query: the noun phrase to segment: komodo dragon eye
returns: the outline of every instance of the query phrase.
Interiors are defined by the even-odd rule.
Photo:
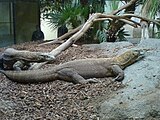
[[[55,60],[55,57],[51,55],[47,54],[41,54],[40,57],[41,55],[41,59],[50,60]]]
[[[136,57],[140,56],[139,55],[139,54],[140,53],[136,52],[132,54]]]

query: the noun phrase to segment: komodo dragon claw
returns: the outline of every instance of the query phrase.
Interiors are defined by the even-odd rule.
[[[84,80],[87,81],[84,83],[97,83],[101,81],[99,81],[95,78],[92,78]]]

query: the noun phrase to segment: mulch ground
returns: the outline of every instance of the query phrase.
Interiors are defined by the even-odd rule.
[[[102,78],[97,80],[101,81],[98,83],[81,85],[79,84],[74,84],[58,80],[51,82],[40,84],[21,84],[8,80],[4,75],[0,74],[0,119],[3,120],[98,120],[98,109],[101,99],[102,98],[107,99],[107,95],[111,94],[115,91],[124,86],[120,83],[115,83],[111,82],[113,78]],[[76,47],[71,47],[65,51],[57,57],[57,61],[53,64],[48,64],[43,67],[49,67],[72,60],[86,58],[97,58],[101,57],[101,50],[95,51],[89,50],[81,46]],[[21,50],[39,51],[44,52],[48,52],[57,47],[59,45],[52,45],[38,46],[38,43],[34,42],[26,43],[18,45],[10,46],[12,47]],[[0,51],[3,52],[5,48],[1,48]]]

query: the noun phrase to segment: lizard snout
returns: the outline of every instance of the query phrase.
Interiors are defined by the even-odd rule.
[[[143,58],[144,58],[145,54],[144,50],[134,50],[135,55],[137,56],[137,60],[139,60]]]
[[[55,58],[53,55],[47,53],[43,53],[42,55],[41,53],[41,57],[48,61],[52,61],[56,59]]]

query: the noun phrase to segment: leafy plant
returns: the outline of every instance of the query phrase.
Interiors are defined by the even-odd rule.
[[[104,11],[105,0],[88,0],[89,2],[90,9],[90,13],[91,13],[94,12],[92,13],[98,12],[103,13]]]
[[[108,34],[106,33],[110,32],[106,29],[108,28],[106,28],[102,30],[97,30],[97,32],[96,36],[101,44],[101,42],[106,42],[108,37]],[[115,37],[119,40],[117,41],[127,41],[126,36],[130,36],[131,35],[127,32],[129,31],[127,31],[123,28],[121,28],[117,33]]]
[[[52,12],[46,14],[46,18],[50,20],[49,21],[50,25],[54,28],[56,28],[65,24],[71,25],[74,28],[80,25],[85,22],[85,18],[87,17],[88,13],[88,9],[87,7],[83,7],[79,5],[80,6],[73,6],[70,4],[66,4],[62,7],[59,7],[58,11],[57,9],[53,9],[53,11],[50,11]]]
[[[142,12],[141,10],[142,14],[143,15],[144,15],[150,18],[154,19],[156,14],[157,14],[157,12],[159,9],[160,5],[160,1],[158,0],[143,0],[142,4],[143,2]]]
[[[101,44],[101,42],[106,42],[107,40],[107,38],[105,30],[97,30],[96,36]]]
[[[127,41],[126,37],[124,36],[130,36],[130,35],[127,30],[126,32],[124,28],[122,28],[118,31],[117,35],[117,39],[118,37],[119,41]]]
[[[108,37],[107,30],[108,32],[109,22],[107,21],[103,21],[105,22],[98,23],[100,24],[99,28],[96,32],[96,36],[100,43],[102,42],[106,42],[107,40],[107,35]]]
[[[88,19],[90,13],[91,14],[97,12],[104,12],[104,8],[105,0],[89,0],[87,1],[83,0],[79,0],[73,3],[74,2],[70,0],[66,0],[68,1],[64,4],[61,4],[61,2],[53,1],[55,2],[42,2],[44,3],[43,6],[45,6],[41,11],[43,10],[43,17],[48,19],[48,22],[51,28],[54,29],[64,25],[69,25],[69,27],[75,28],[82,24]],[[97,30],[101,29],[100,26],[101,26],[101,22],[98,22],[93,25],[93,29],[88,30],[88,31],[85,36],[83,36],[87,41],[94,40]],[[40,0],[43,1],[47,1],[45,0]]]
[[[109,2],[111,3],[109,5],[112,11],[118,9],[119,5],[119,2],[121,1],[117,0],[113,0]]]

